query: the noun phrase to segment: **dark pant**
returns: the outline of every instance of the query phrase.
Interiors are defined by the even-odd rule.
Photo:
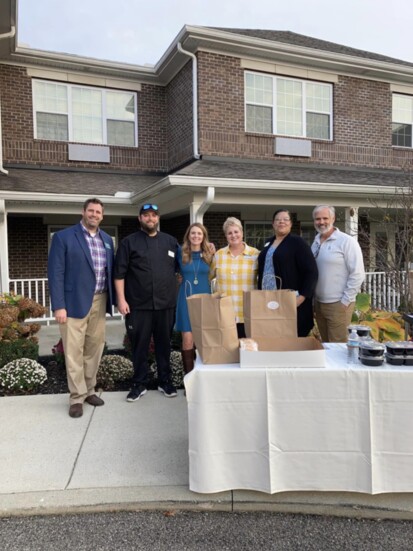
[[[171,346],[171,338],[175,315],[175,309],[167,309],[165,310],[134,310],[125,317],[125,324],[127,332],[131,345],[134,370],[134,375],[132,380],[134,387],[141,384],[146,385],[148,377],[148,355],[151,336],[153,336],[158,375],[159,384],[165,384],[171,382],[170,356]]]
[[[236,324],[237,330],[237,335],[239,339],[244,338],[246,338],[245,327],[244,323],[238,323]]]

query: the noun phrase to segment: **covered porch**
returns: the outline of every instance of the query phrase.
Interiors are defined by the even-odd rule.
[[[103,227],[113,237],[115,244],[137,228],[137,215],[140,204],[149,201],[158,203],[161,215],[161,228],[181,240],[188,223],[201,220],[208,228],[211,239],[218,248],[225,244],[221,226],[227,216],[237,216],[244,223],[244,238],[249,244],[261,248],[272,232],[271,224],[273,211],[281,207],[291,210],[294,230],[311,244],[315,233],[312,218],[312,208],[318,204],[330,204],[336,207],[336,226],[357,238],[362,227],[369,235],[368,243],[361,242],[364,254],[367,276],[363,289],[371,295],[374,306],[395,312],[400,306],[400,294],[394,284],[394,277],[377,263],[376,242],[383,246],[380,224],[368,221],[369,215],[392,200],[398,187],[408,185],[408,175],[402,171],[390,170],[366,170],[327,166],[310,166],[297,162],[270,162],[204,157],[169,175],[122,174],[41,169],[11,168],[8,175],[0,174],[0,291],[22,293],[45,305],[48,311],[44,318],[47,323],[51,318],[46,275],[48,250],[53,232],[79,221],[84,200],[92,196],[98,196],[105,204]],[[395,235],[385,245],[395,251]]]

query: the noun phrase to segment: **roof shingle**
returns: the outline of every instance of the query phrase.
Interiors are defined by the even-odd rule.
[[[413,67],[413,63],[401,60],[387,56],[362,50],[315,38],[288,31],[267,30],[259,29],[246,29],[230,28],[214,27],[216,30],[263,39],[275,42],[279,42],[289,44],[294,46],[298,46],[340,54],[353,56],[371,60],[380,61]]]

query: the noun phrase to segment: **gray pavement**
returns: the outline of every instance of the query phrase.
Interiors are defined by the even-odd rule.
[[[0,518],[0,538],[2,551],[66,551],[73,549],[80,551],[268,551],[409,551],[412,547],[413,525],[411,521],[396,520],[352,519],[327,516],[301,515],[258,512],[229,513],[212,511],[202,513],[191,511],[125,511],[99,513]]]
[[[287,492],[271,495],[250,491],[229,491],[216,494],[197,494],[189,490],[188,437],[187,406],[182,390],[176,398],[167,399],[157,391],[150,391],[136,403],[126,403],[124,392],[103,392],[105,406],[97,408],[85,404],[83,418],[73,419],[68,416],[68,395],[44,395],[5,397],[0,398],[0,516],[29,515],[93,511],[136,510],[183,510],[239,512],[244,511],[275,511],[280,512],[337,515],[352,517],[413,519],[413,494],[385,494],[373,496],[364,494],[329,492]],[[47,354],[57,341],[58,331],[55,326],[43,327],[40,333],[41,355]],[[108,325],[108,343],[113,348],[120,348],[123,337],[123,322],[110,321]]]

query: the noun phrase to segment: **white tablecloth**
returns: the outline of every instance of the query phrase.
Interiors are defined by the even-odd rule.
[[[245,489],[273,493],[284,491],[351,491],[368,493],[399,492],[413,492],[413,368],[388,366],[369,368],[360,364],[352,366],[347,365],[345,345],[326,345],[327,368],[257,368],[241,369],[238,364],[211,366],[204,365],[198,360],[195,369],[184,378],[188,401],[190,489],[196,492],[207,493],[236,489]]]

